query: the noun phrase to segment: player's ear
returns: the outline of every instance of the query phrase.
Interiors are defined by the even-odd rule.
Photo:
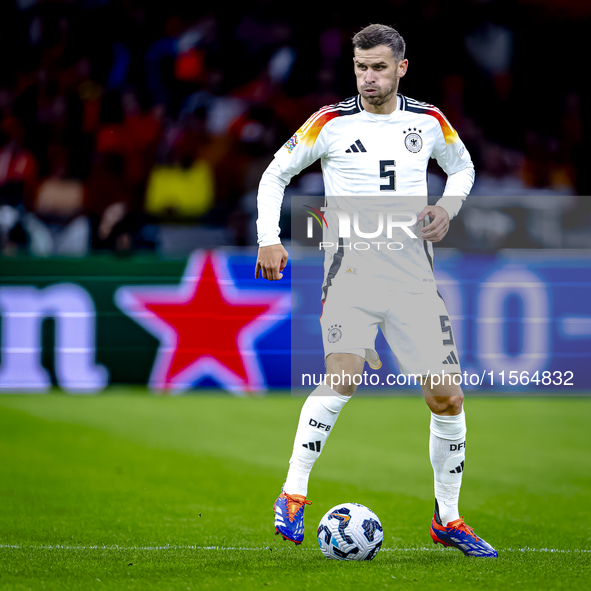
[[[402,59],[398,64],[398,75],[399,77],[403,77],[406,73],[408,68],[408,60],[406,59]]]

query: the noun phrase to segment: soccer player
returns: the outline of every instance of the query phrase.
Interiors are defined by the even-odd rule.
[[[325,230],[325,275],[323,287],[322,328],[327,380],[309,395],[302,408],[286,480],[274,507],[276,533],[297,544],[303,542],[305,505],[310,471],[325,445],[340,412],[355,390],[355,378],[362,375],[365,361],[375,370],[382,366],[374,344],[379,325],[404,374],[423,375],[421,386],[431,414],[429,449],[435,484],[435,510],[430,532],[434,542],[460,549],[465,555],[497,557],[497,552],[465,523],[457,510],[464,465],[466,426],[461,387],[449,379],[437,383],[425,376],[462,374],[448,313],[434,281],[432,244],[446,236],[451,218],[456,216],[474,182],[474,169],[469,153],[444,115],[434,106],[398,94],[399,81],[406,73],[405,42],[395,29],[374,23],[353,36],[354,69],[359,95],[316,111],[277,153],[261,178],[258,194],[258,257],[254,274],[271,281],[280,280],[289,255],[280,242],[279,219],[284,190],[292,177],[317,160],[321,159],[327,205],[358,216],[358,228],[375,227],[376,214],[390,212],[391,218],[409,222],[405,229],[399,226],[394,247],[388,245],[385,226],[373,249],[361,251],[352,248],[351,239],[334,235],[339,225],[335,209],[326,211],[329,230]],[[428,206],[426,172],[429,158],[435,158],[448,177],[444,192],[436,205]]]

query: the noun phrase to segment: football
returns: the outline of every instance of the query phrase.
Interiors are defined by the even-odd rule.
[[[358,503],[343,503],[335,506],[324,515],[320,522],[317,533],[320,549],[326,558],[342,560],[373,560],[380,549],[383,539],[383,530],[379,517],[368,508]]]

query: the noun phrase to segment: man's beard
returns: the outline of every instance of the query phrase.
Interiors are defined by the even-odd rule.
[[[386,103],[393,97],[396,92],[398,87],[399,78],[397,75],[392,84],[385,94],[377,94],[368,96],[364,96],[366,101],[373,106],[380,106]]]

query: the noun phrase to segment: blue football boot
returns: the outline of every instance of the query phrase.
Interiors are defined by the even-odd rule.
[[[282,535],[283,539],[294,542],[297,545],[301,544],[304,538],[304,513],[305,505],[310,505],[312,501],[308,501],[304,495],[291,495],[283,491],[274,503],[275,521],[275,527],[276,535]]]
[[[439,508],[436,500],[435,512],[430,529],[430,534],[435,544],[440,543],[444,545],[456,548],[463,552],[466,556],[489,557],[498,557],[497,551],[489,544],[474,533],[473,529],[465,524],[463,517],[450,522],[444,527],[439,516]]]

